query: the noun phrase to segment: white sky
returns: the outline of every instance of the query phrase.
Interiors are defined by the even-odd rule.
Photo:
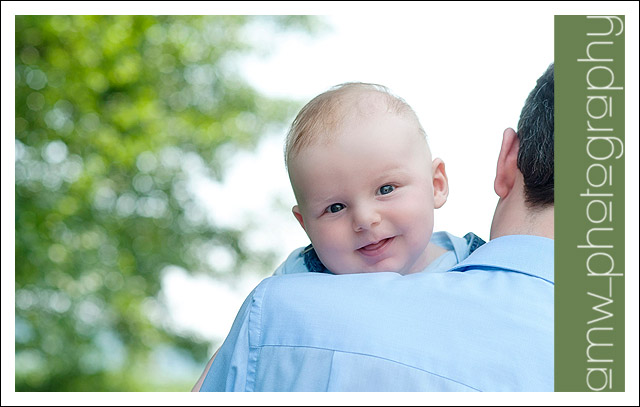
[[[538,78],[553,60],[553,16],[530,17],[527,27],[515,19],[495,25],[472,16],[457,19],[454,24],[468,28],[463,31],[453,30],[453,22],[436,11],[398,16],[372,15],[338,16],[328,17],[335,30],[317,37],[293,36],[273,45],[275,49],[273,57],[266,61],[257,58],[242,66],[247,78],[267,94],[300,98],[306,101],[332,86],[347,81],[363,81],[383,84],[405,99],[416,111],[428,135],[433,154],[444,159],[450,183],[450,196],[446,205],[436,212],[436,230],[446,230],[458,235],[471,231],[487,239],[492,213],[498,198],[493,192],[493,177],[503,130],[510,126],[515,127],[524,101]],[[279,172],[274,172],[272,181],[282,182],[289,187],[279,153],[273,165]],[[538,31],[538,36],[511,35],[519,28],[525,32]]]
[[[433,154],[445,160],[450,187],[449,201],[435,213],[435,230],[445,230],[460,236],[471,230],[486,240],[497,198],[493,191],[493,178],[503,130],[517,125],[520,110],[528,94],[553,58],[553,14],[627,14],[627,50],[635,49],[635,55],[626,54],[634,69],[627,69],[628,123],[637,107],[637,6],[618,2],[579,4],[565,2],[549,3],[397,3],[295,4],[243,2],[208,5],[212,10],[203,9],[202,3],[179,2],[179,10],[169,2],[156,4],[158,14],[327,14],[334,31],[311,37],[303,35],[282,38],[272,44],[273,54],[268,59],[250,58],[241,69],[251,83],[267,95],[297,98],[305,102],[333,85],[348,81],[376,82],[385,85],[408,102],[417,113],[428,135]],[[264,230],[255,230],[250,239],[278,250],[282,260],[293,249],[309,242],[291,214],[279,215],[261,205],[277,195],[289,207],[294,204],[282,158],[283,134],[265,140],[257,149],[258,155],[242,154],[228,170],[228,184],[203,186],[224,192],[225,200],[211,203],[214,213],[225,213],[215,221],[232,224],[250,214],[261,217]],[[224,338],[242,301],[259,279],[249,278],[233,290],[209,280],[190,278],[177,271],[169,274],[166,288],[173,319],[180,328],[199,332],[214,343]],[[13,268],[13,263],[5,263],[14,251],[5,241],[5,226],[14,224],[11,214],[12,179],[7,180],[5,174],[13,174],[13,155],[4,155],[13,150],[11,105],[3,91],[2,181],[3,271]],[[627,225],[627,235],[637,243],[637,118],[627,125]],[[5,77],[12,69],[12,33],[5,34],[7,17],[3,1],[3,89],[12,89],[13,77]],[[3,301],[3,356],[5,352],[5,338],[13,342],[13,325],[5,326],[5,312],[12,322],[13,282],[4,283],[8,273],[3,273]],[[636,305],[627,308],[628,329],[634,326],[636,341],[637,319],[637,291],[629,291],[637,285],[637,276],[627,276],[627,297]],[[32,4],[16,8],[15,14],[60,13],[43,3],[36,7]],[[67,4],[74,14],[115,14],[108,6],[98,11]],[[149,12],[147,3],[134,3],[120,14],[145,14]],[[637,270],[637,252],[630,258],[631,246],[627,243],[627,270]]]

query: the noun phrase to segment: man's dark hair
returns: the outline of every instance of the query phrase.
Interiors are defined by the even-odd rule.
[[[525,200],[529,207],[545,207],[554,203],[554,64],[552,63],[538,80],[536,85],[529,95],[521,112],[520,119],[518,125],[519,151],[517,161],[518,168],[524,176],[525,190]]]

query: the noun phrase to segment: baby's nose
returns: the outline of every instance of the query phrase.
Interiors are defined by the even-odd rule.
[[[375,208],[370,207],[368,208],[359,208],[354,212],[353,223],[353,227],[356,232],[358,232],[371,229],[377,225],[381,222],[381,216],[379,212],[375,210]]]

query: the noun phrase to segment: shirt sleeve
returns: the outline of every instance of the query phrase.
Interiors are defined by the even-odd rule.
[[[247,368],[249,364],[250,352],[249,339],[249,329],[250,315],[255,301],[256,287],[245,300],[239,311],[233,324],[231,330],[217,354],[201,387],[200,391],[244,391],[247,381]]]

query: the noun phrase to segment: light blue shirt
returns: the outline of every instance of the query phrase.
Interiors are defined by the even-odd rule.
[[[418,273],[404,276],[394,273],[335,275],[316,273],[301,273],[271,277],[262,281],[246,299],[202,386],[200,391],[553,391],[554,376],[553,351],[553,240],[541,237],[517,235],[500,237],[481,246],[465,260],[445,273]]]

